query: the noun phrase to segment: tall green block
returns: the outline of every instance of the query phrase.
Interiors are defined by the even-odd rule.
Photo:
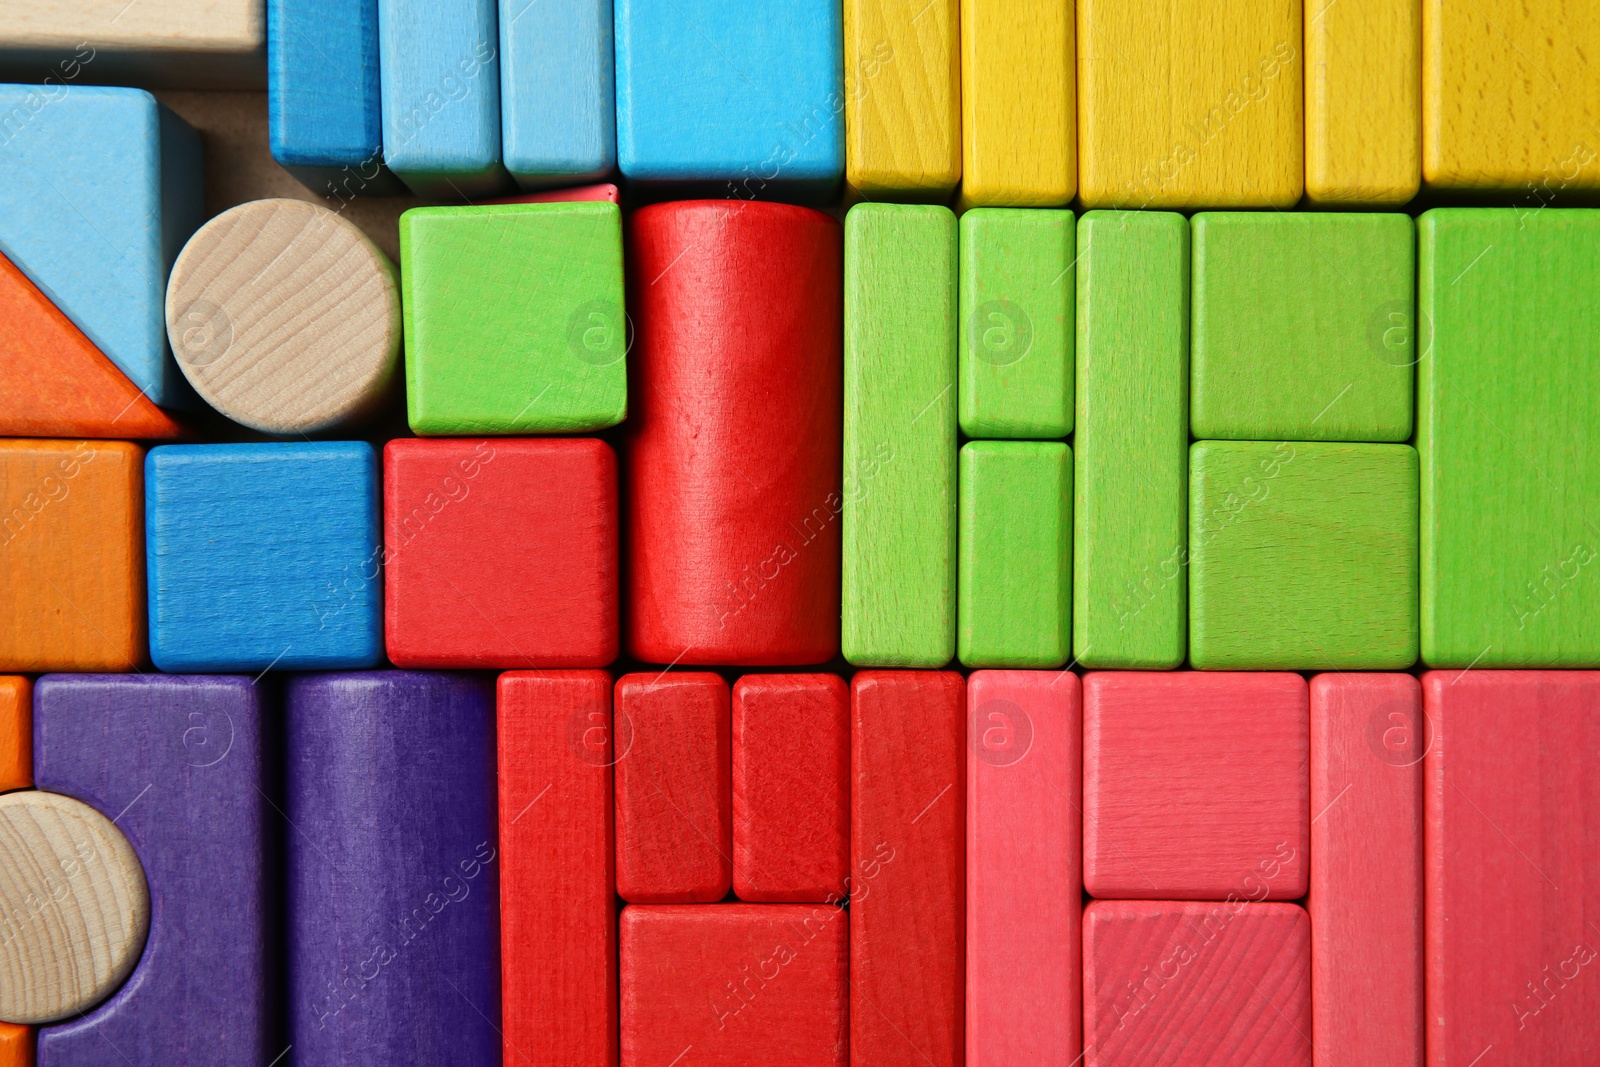
[[[627,412],[621,213],[614,203],[586,203],[420,208],[404,212],[399,221],[408,417],[412,431],[424,435],[577,433],[601,429],[621,423]]]
[[[845,219],[844,382],[841,651],[857,666],[943,667],[955,652],[957,452],[956,380],[957,224],[948,208],[873,203],[854,206]]]
[[[1066,437],[1073,429],[1073,371],[1074,217],[1069,210],[982,208],[967,211],[960,219],[960,427],[969,437],[1045,439]]]
[[[1171,669],[1186,657],[1186,501],[1188,474],[1189,222],[1180,214],[1162,212],[1091,211],[1078,220],[1076,393],[1073,652],[1079,663],[1092,668]]]

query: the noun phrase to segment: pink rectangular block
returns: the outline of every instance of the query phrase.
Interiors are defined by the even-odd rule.
[[[506,197],[476,201],[481,204],[509,204],[602,201],[620,203],[619,190],[615,184],[601,183],[584,186],[522,194]]]

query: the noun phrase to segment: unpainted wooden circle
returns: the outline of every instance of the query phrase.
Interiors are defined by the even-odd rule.
[[[0,795],[0,1022],[39,1024],[70,1018],[96,1005],[116,990],[137,963],[148,933],[150,905],[144,870],[130,844],[112,822],[88,805],[62,795],[37,790]]]
[[[293,434],[327,430],[368,415],[381,403],[396,373],[401,341],[401,303],[393,264],[359,228],[323,206],[292,199],[266,199],[239,205],[210,220],[191,237],[172,268],[166,295],[167,333],[178,364],[203,399],[232,420],[266,433]]]

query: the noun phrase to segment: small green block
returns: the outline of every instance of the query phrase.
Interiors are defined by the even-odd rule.
[[[1074,217],[1069,210],[982,208],[967,211],[960,219],[960,426],[967,436],[997,438],[1063,438],[1073,429],[1073,307]]]
[[[1191,425],[1196,439],[1293,440],[1400,442],[1411,437],[1414,363],[1415,233],[1411,217],[1401,214],[1244,212],[1211,212],[1193,216],[1192,384]]]
[[[1418,650],[1418,457],[1409,445],[1207,441],[1193,444],[1190,455],[1190,660],[1201,669],[1406,669],[1415,663]]]
[[[399,219],[408,417],[411,430],[422,435],[569,433],[597,430],[621,423],[627,411],[621,213],[614,203],[575,203],[409,209]]]
[[[984,441],[967,443],[961,450],[958,609],[958,659],[972,668],[1053,668],[1066,664],[1070,642],[1072,455],[1065,443]]]

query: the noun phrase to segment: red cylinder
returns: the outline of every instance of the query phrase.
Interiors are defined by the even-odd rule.
[[[632,655],[649,663],[741,666],[816,664],[834,658],[839,643],[842,377],[842,237],[840,223],[822,212],[783,204],[733,201],[689,201],[650,205],[632,214],[629,224],[629,286],[637,339],[630,359],[627,646]]]

